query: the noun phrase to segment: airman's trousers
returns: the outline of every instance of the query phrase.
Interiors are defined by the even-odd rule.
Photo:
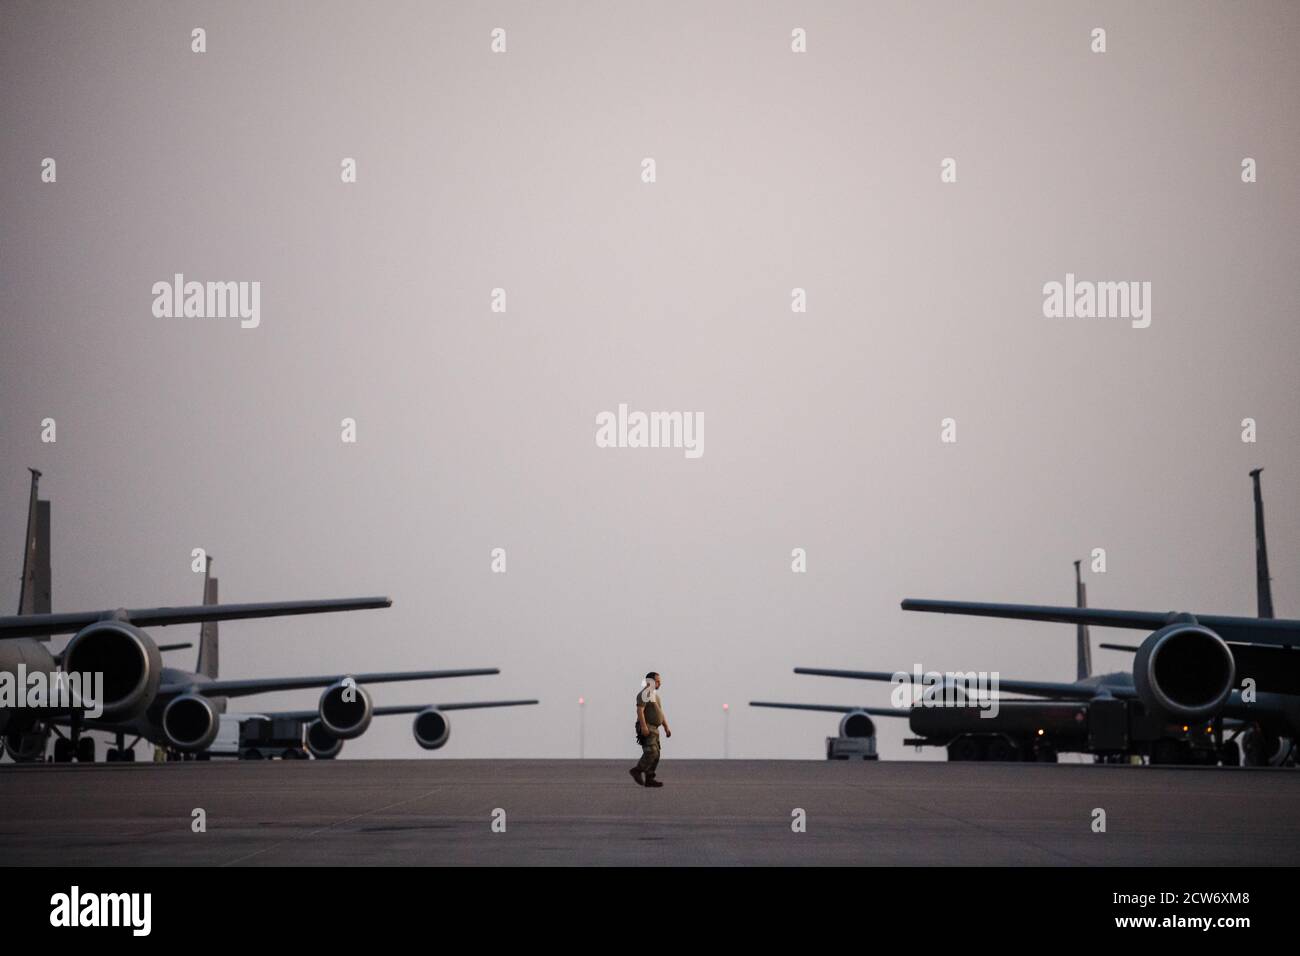
[[[643,738],[643,754],[636,768],[644,774],[650,774],[654,772],[660,760],[660,740],[658,728],[651,728],[650,733]]]

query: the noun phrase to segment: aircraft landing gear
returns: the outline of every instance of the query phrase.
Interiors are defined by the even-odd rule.
[[[92,763],[95,759],[95,740],[91,737],[82,737],[78,714],[74,712],[71,717],[70,723],[69,736],[65,737],[56,728],[52,728],[56,736],[53,751],[53,763],[68,763],[74,761]]]
[[[1281,742],[1277,735],[1263,732],[1256,727],[1246,730],[1241,739],[1241,748],[1244,753],[1244,763],[1248,766],[1268,766],[1274,763],[1275,757],[1281,749]]]
[[[1019,741],[1000,734],[963,734],[952,740],[947,747],[949,761],[977,761],[1020,762],[1028,760],[1043,762],[1056,762],[1056,749],[1046,742]]]
[[[1240,766],[1242,761],[1241,751],[1235,740],[1231,740],[1222,744],[1218,751],[1218,758],[1222,766],[1229,767]]]
[[[125,742],[125,734],[119,731],[116,735],[115,746],[106,751],[105,758],[107,762],[135,762],[135,743],[138,743],[138,738],[128,747]]]
[[[1149,765],[1174,765],[1187,764],[1191,762],[1189,748],[1185,747],[1180,741],[1169,738],[1161,738],[1153,743],[1150,754]]]
[[[1004,737],[995,737],[989,741],[984,759],[991,761],[1006,762],[1018,762],[1022,760],[1020,748],[1012,741]]]
[[[59,736],[55,741],[54,762],[59,763],[71,762],[74,758],[79,762],[92,763],[95,759],[95,740],[90,737],[82,737],[81,714],[74,709],[70,716],[68,737]]]
[[[1041,743],[1034,748],[1033,757],[1036,762],[1049,763],[1058,763],[1058,754],[1055,747],[1047,743]]]
[[[978,761],[984,759],[984,747],[982,741],[971,735],[961,735],[954,740],[947,746],[949,762],[966,761]]]

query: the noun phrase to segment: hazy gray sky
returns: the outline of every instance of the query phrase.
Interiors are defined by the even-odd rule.
[[[587,755],[634,757],[632,698],[643,672],[658,669],[673,730],[665,758],[720,756],[725,701],[733,756],[820,757],[833,716],[751,710],[748,699],[886,704],[888,686],[794,676],[791,667],[998,669],[1007,677],[1072,678],[1071,627],[903,614],[903,596],[1070,603],[1073,560],[1104,546],[1109,572],[1087,579],[1095,606],[1254,613],[1250,468],[1262,464],[1278,614],[1300,617],[1300,270],[1299,6],[1293,3],[496,3],[0,5],[0,302],[0,572],[16,609],[28,465],[41,468],[52,507],[55,610],[199,601],[190,549],[210,549],[226,601],[389,593],[390,611],[223,624],[223,676],[499,665],[502,677],[374,688],[379,703],[541,696],[538,709],[457,714],[445,756],[577,756],[577,698],[585,695]],[[597,448],[594,417],[621,404],[704,415],[705,451]],[[261,322],[154,317],[152,286],[180,271],[188,280],[261,282]],[[1086,280],[1151,282],[1151,322],[1043,317],[1044,282]],[[346,756],[420,756],[405,718],[380,718]],[[244,700],[245,709],[312,705],[313,691]],[[882,755],[905,756],[898,724],[881,728]],[[1094,651],[1099,668],[1127,666],[1126,655]],[[155,631],[168,642],[195,637],[198,626]],[[1092,28],[1106,28],[1107,53],[1090,52]],[[340,441],[342,418],[357,419],[357,443]],[[1241,442],[1242,418],[1257,420],[1258,443]],[[807,549],[808,573],[791,573],[794,547]],[[957,420],[957,443],[940,443],[943,418]],[[358,182],[340,182],[343,158],[356,158]],[[1257,160],[1258,182],[1241,182],[1242,158]],[[794,287],[807,289],[808,312],[791,313]],[[792,29],[807,30],[807,53],[791,53]],[[207,53],[190,52],[193,28],[206,29]],[[57,443],[41,443],[43,418],[57,420]],[[940,183],[944,158],[957,160],[957,182]],[[507,574],[489,568],[496,547],[507,549]],[[643,158],[656,159],[657,182],[641,182]],[[490,52],[495,27],[506,30],[507,53]],[[508,312],[489,309],[496,287],[507,290]],[[44,158],[57,160],[57,182],[41,182]]]

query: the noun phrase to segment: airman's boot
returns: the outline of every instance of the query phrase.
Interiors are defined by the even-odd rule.
[[[648,788],[660,788],[664,786],[664,784],[656,779],[655,773],[646,774],[644,786]]]
[[[639,767],[633,767],[628,771],[638,785],[645,786],[646,784],[642,772]]]

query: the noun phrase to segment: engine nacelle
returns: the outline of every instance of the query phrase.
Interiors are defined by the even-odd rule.
[[[373,706],[369,694],[348,677],[327,688],[321,695],[319,706],[319,720],[329,734],[341,740],[353,739],[361,735],[369,726],[373,717]]]
[[[1144,704],[1153,712],[1184,720],[1197,720],[1217,715],[1229,700],[1235,676],[1235,660],[1229,647],[1218,634],[1199,624],[1181,622],[1168,625],[1152,634],[1141,644],[1134,658],[1133,671],[1135,688]]]
[[[450,728],[449,719],[439,710],[435,707],[429,707],[417,714],[413,722],[413,732],[415,739],[419,746],[427,750],[433,750],[438,749],[445,745],[449,738]]]
[[[1252,727],[1242,735],[1241,748],[1244,763],[1248,766],[1282,766],[1289,755],[1292,746],[1290,741],[1271,731]]]
[[[185,753],[206,750],[217,737],[220,727],[220,715],[214,703],[207,698],[197,694],[185,694],[172,699],[163,710],[161,723],[164,734],[173,747]]]
[[[875,725],[869,715],[861,711],[854,711],[843,715],[839,725],[839,736],[853,738],[873,738],[875,734]]]
[[[48,738],[50,734],[49,727],[43,723],[38,722],[23,728],[12,727],[4,734],[4,751],[16,762],[38,762],[43,760],[46,751]]]
[[[162,660],[156,645],[147,633],[124,621],[106,620],[86,626],[74,636],[64,652],[63,670],[74,673],[103,673],[103,720],[123,722],[131,720],[145,712],[156,696],[161,677]]]
[[[310,753],[317,759],[333,759],[342,751],[344,741],[331,733],[318,718],[312,721],[306,728],[306,745]]]

